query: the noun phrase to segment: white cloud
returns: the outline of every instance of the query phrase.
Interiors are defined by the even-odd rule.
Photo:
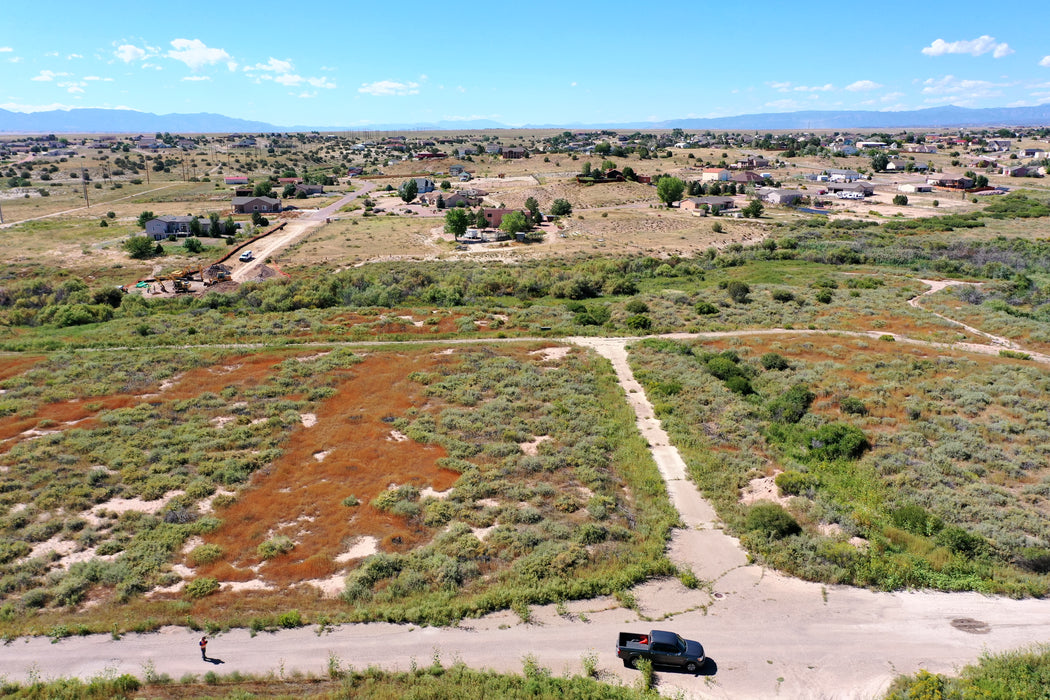
[[[443,116],[442,121],[464,121],[487,120],[496,120],[500,118],[500,114],[481,115],[473,114],[474,115],[462,116],[457,115],[449,116]]]
[[[312,92],[308,91],[301,92],[296,97],[306,99],[316,97],[318,93],[316,91]]]
[[[30,79],[33,81],[46,82],[51,82],[57,77],[66,77],[71,74],[64,72],[56,72],[45,69],[41,70],[40,74]]]
[[[922,93],[932,95],[959,95],[971,98],[996,96],[1002,93],[998,90],[1002,85],[982,80],[975,80],[959,79],[952,75],[946,75],[939,79],[931,78],[923,81]]]
[[[858,80],[845,87],[845,90],[853,92],[874,90],[884,87],[882,85],[870,80]]]
[[[768,82],[767,85],[772,88],[779,91],[784,92],[788,91],[791,86],[791,82]]]
[[[46,57],[57,57],[60,55],[58,51],[51,51],[43,54]]]
[[[951,42],[938,38],[929,46],[922,49],[923,54],[931,56],[940,56],[948,54],[968,54],[976,57],[992,51],[994,58],[1001,58],[1015,52],[1007,43],[997,43],[994,37],[983,35],[976,39]]]
[[[13,52],[13,48],[8,46],[2,46],[4,47],[0,47],[0,53],[6,53]]]
[[[885,103],[886,102],[893,102],[900,99],[900,98],[904,97],[904,93],[900,92],[892,92],[882,96],[881,101]]]
[[[180,79],[183,81],[207,81],[211,80],[211,76],[202,76],[195,75],[191,76],[185,76]]]
[[[466,93],[466,88],[460,85],[455,88],[457,92],[462,93]],[[572,86],[576,85],[575,81],[573,84],[572,82]]]
[[[332,89],[336,87],[336,84],[326,78],[320,77],[312,77],[307,79],[307,82],[312,86],[318,88]]]
[[[58,86],[66,89],[70,94],[81,94],[85,92],[83,88],[86,86],[86,83],[78,81],[57,82]]]
[[[31,105],[16,103],[4,103],[0,105],[0,109],[22,113],[33,113],[35,112],[61,110],[66,111],[76,108],[75,106],[58,103],[53,103],[45,105]]]
[[[384,80],[371,83],[364,83],[358,90],[359,93],[369,94],[375,96],[401,96],[418,94],[419,83],[410,81],[404,83],[395,81]]]
[[[274,81],[285,86],[295,86],[300,84],[305,80],[302,76],[291,74],[280,74],[274,78]]]
[[[258,63],[252,66],[244,66],[243,69],[246,72],[261,71],[268,71],[278,73],[290,73],[293,69],[293,65],[291,61],[287,60],[282,60],[270,57],[266,64]]]
[[[66,59],[69,60],[76,59],[80,59],[84,58],[83,55],[82,55],[74,53],[66,56]]]
[[[126,63],[130,63],[137,60],[142,60],[148,55],[146,50],[130,44],[125,44],[118,47],[115,52],[117,58]]]
[[[1039,65],[1043,67],[1050,67],[1050,55],[1046,55],[1039,63]]]
[[[23,58],[19,56],[16,56],[9,59],[8,59],[10,63],[21,63],[23,60]]]
[[[829,83],[822,86],[796,86],[792,89],[797,92],[825,92],[833,90],[833,85]]]
[[[200,39],[183,39],[179,38],[170,42],[173,49],[168,51],[167,56],[172,59],[182,62],[192,70],[197,71],[206,66],[224,62],[230,70],[236,70],[237,64],[225,50],[206,46]]]
[[[113,82],[115,79],[107,77],[105,78],[98,76],[85,76],[82,80],[89,81],[94,81]]]

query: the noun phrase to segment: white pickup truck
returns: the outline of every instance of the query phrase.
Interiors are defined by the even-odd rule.
[[[242,262],[250,262],[254,258],[252,251],[248,250],[241,254],[238,259]]]

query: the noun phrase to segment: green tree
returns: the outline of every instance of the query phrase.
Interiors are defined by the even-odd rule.
[[[533,197],[529,196],[525,202],[525,207],[529,212],[529,218],[531,219],[531,223],[537,224],[541,222],[542,215],[539,209],[538,201]]]
[[[132,236],[123,243],[122,247],[133,259],[148,259],[154,255],[154,244],[152,239],[147,236]]]
[[[445,215],[444,232],[452,234],[456,240],[464,234],[470,223],[470,216],[466,210],[459,208],[453,208],[446,211]]]
[[[438,194],[435,205],[438,210],[442,210],[445,209],[445,201],[443,195]]]
[[[675,202],[681,200],[685,190],[685,183],[680,179],[673,177],[665,177],[660,179],[657,188],[657,194],[661,201],[669,207]]]
[[[617,164],[609,160],[603,160],[601,165],[601,169],[603,172],[615,169]]]
[[[529,224],[524,214],[518,211],[514,211],[507,214],[503,217],[499,227],[500,230],[511,235],[528,230]]]
[[[287,183],[284,187],[282,191],[282,197],[289,198],[293,196],[295,192],[295,185],[291,183]]]
[[[756,199],[751,201],[748,205],[741,209],[741,213],[747,218],[759,218],[764,210],[764,207],[760,201]]]
[[[209,231],[211,235],[216,237],[220,235],[220,218],[218,212],[210,212],[208,216],[210,227]]]
[[[479,207],[475,215],[475,224],[478,229],[483,229],[488,227],[488,221],[485,216],[484,209]]]
[[[638,178],[635,172],[630,166],[625,166],[622,171],[625,180],[634,181]]]
[[[253,196],[258,197],[265,197],[276,198],[276,194],[273,189],[272,182],[267,180],[255,184],[253,191]]]
[[[445,191],[447,191],[451,190],[451,185],[450,181],[446,180],[442,180],[440,184],[440,188]]]
[[[572,214],[572,204],[565,199],[559,198],[552,202],[550,210],[551,214],[555,216],[566,216]]]
[[[418,193],[418,185],[415,179],[410,179],[403,182],[398,189],[398,196],[406,203],[408,203],[415,199]]]
[[[894,196],[892,201],[894,205],[901,206],[907,206],[909,200],[907,196],[903,194],[898,194]]]
[[[183,244],[184,249],[189,253],[198,253],[204,250],[204,247],[199,238],[191,236],[191,237],[186,238]]]
[[[584,177],[590,177],[592,174],[591,170],[592,170],[590,162],[584,162],[582,167],[581,174]]]
[[[146,223],[152,219],[156,218],[152,211],[147,210],[140,213],[137,221],[139,228],[145,228]]]
[[[611,153],[612,149],[611,145],[607,142],[601,142],[594,147],[594,153],[601,156],[607,156]]]
[[[887,155],[883,153],[876,153],[871,159],[871,163],[872,169],[876,172],[884,172],[890,160]]]
[[[197,216],[193,216],[190,222],[189,227],[189,232],[191,236],[195,237],[199,237],[201,234],[201,226],[199,218]]]

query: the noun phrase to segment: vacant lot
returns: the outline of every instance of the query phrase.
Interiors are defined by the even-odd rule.
[[[585,352],[526,347],[417,349],[356,356],[344,350],[250,354],[175,351],[140,357],[115,354],[28,358],[6,370],[0,463],[4,513],[0,551],[3,624],[9,630],[44,632],[60,620],[104,629],[136,619],[162,623],[197,616],[231,625],[276,625],[275,611],[301,610],[306,616],[445,622],[499,608],[609,593],[670,568],[662,552],[673,517],[654,467],[604,364]]]
[[[1042,596],[1048,591],[1047,564],[1050,559],[1050,471],[1046,467],[1046,427],[1041,420],[1050,373],[1029,363],[894,346],[887,342],[823,337],[766,336],[701,343],[642,341],[631,359],[667,428],[686,458],[694,478],[752,552],[776,566],[808,579],[891,588],[928,587]]]

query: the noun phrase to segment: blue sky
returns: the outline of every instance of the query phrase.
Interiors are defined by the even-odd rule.
[[[540,1],[511,3],[462,1],[442,4],[316,1],[311,3],[269,2],[72,2],[65,0],[42,9],[34,3],[6,2],[0,22],[0,108],[22,112],[75,107],[127,108],[156,113],[213,112],[280,125],[354,126],[484,118],[511,125],[622,122],[818,109],[902,110],[954,104],[975,108],[1050,103],[1050,2],[898,2],[810,5],[768,1],[671,3]]]

